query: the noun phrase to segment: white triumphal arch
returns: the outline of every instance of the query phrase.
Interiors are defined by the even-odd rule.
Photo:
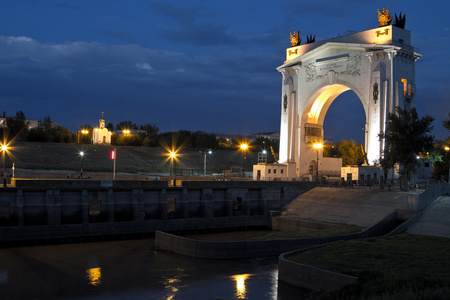
[[[288,179],[301,179],[310,173],[311,162],[323,157],[323,151],[312,148],[315,143],[323,143],[323,123],[328,109],[334,100],[343,92],[351,90],[358,96],[364,108],[366,121],[365,128],[365,150],[369,164],[376,164],[382,156],[385,141],[380,141],[379,134],[387,128],[387,113],[395,112],[395,107],[409,108],[415,106],[415,61],[421,56],[411,45],[411,35],[409,31],[394,25],[388,25],[327,40],[299,45],[294,44],[286,50],[286,62],[276,69],[282,73],[280,145],[278,163],[286,166],[284,177]]]

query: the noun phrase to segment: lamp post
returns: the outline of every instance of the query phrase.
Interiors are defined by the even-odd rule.
[[[171,153],[170,151],[170,156],[171,160],[172,168],[174,172],[174,178],[173,185],[176,186],[176,153],[172,151]],[[175,159],[175,163],[174,161]]]
[[[242,152],[242,177],[245,177],[245,166],[244,162],[245,158],[245,152],[248,148],[248,144],[246,143],[244,143],[240,145],[240,148]]]
[[[446,182],[450,183],[450,158],[448,158],[449,166],[448,181]],[[449,146],[445,146],[444,148],[447,153],[447,157],[450,150],[450,147]]]
[[[8,146],[4,144],[4,145],[1,146],[2,152],[3,152],[4,160],[4,170],[3,174],[4,182],[4,187],[8,186],[6,184],[6,155],[8,148]]]
[[[206,176],[207,170],[207,154],[212,154],[212,151],[210,150],[202,152],[204,153],[204,174],[202,175]]]
[[[85,151],[80,151],[79,154],[81,158],[80,165],[80,179],[84,178],[83,177],[83,158],[85,153],[83,152]]]
[[[319,182],[319,156],[318,154],[320,149],[322,149],[323,145],[322,143],[315,143],[314,145],[313,143],[313,148],[316,149],[317,155],[317,166],[316,170],[317,174],[317,182]]]
[[[83,130],[78,131],[78,145],[80,142],[80,132],[83,136],[84,135],[89,133],[89,130],[81,129]]]

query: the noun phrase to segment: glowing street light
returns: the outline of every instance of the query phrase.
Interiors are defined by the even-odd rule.
[[[206,176],[207,170],[206,166],[207,162],[207,154],[212,154],[212,150],[207,150],[209,151],[203,151],[204,155],[204,176]]]
[[[172,151],[169,154],[169,156],[171,160],[172,168],[174,172],[174,178],[173,185],[176,186],[176,152]],[[175,165],[174,163],[175,160]]]
[[[242,143],[241,145],[240,143],[240,148],[242,152],[242,177],[245,177],[245,166],[244,162],[245,158],[245,152],[248,148],[248,144],[246,143]]]
[[[316,169],[317,175],[317,180],[319,183],[319,154],[318,156],[319,151],[323,148],[323,144],[321,143],[316,143],[312,145],[314,146],[312,147],[316,150],[317,154],[317,171]]]
[[[444,148],[447,153],[447,157],[450,150],[450,147],[449,146],[445,146]],[[448,177],[449,175],[448,180],[447,182],[450,183],[450,159],[448,159],[449,161],[449,170]]]
[[[126,134],[130,134],[131,131],[129,129],[125,129],[121,131],[123,132],[121,133]]]
[[[83,158],[85,154],[85,152],[84,151],[80,151],[79,154],[81,159],[80,164],[80,179],[84,178],[83,177]]]
[[[81,129],[83,130],[78,131],[78,145],[80,142],[80,134],[84,135],[89,134],[89,130],[85,129]]]
[[[4,161],[4,171],[3,175],[4,181],[4,187],[6,187],[6,155],[8,150],[8,146],[5,144],[4,143],[1,147],[2,153],[3,151]]]

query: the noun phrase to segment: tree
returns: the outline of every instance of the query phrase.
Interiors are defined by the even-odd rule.
[[[434,136],[428,134],[433,128],[432,123],[435,119],[428,115],[420,119],[415,108],[410,110],[402,109],[397,106],[396,109],[397,114],[391,113],[388,116],[388,124],[386,132],[380,134],[380,138],[385,139],[385,149],[380,163],[385,170],[393,168],[395,164],[400,164],[400,173],[403,177],[402,184],[402,190],[409,190],[408,185],[411,173],[415,173],[420,162],[416,157],[421,153],[429,153],[433,148]]]
[[[16,111],[16,116],[6,118],[6,126],[9,132],[9,138],[16,139],[25,139],[27,134],[28,134],[28,124],[26,120],[26,118],[23,112],[22,111],[18,111],[17,113]]]
[[[50,117],[49,116],[45,116],[47,117],[44,117],[43,123],[45,131],[46,130],[50,130],[52,127],[52,122]]]
[[[116,126],[116,130],[125,130],[125,129],[129,130],[138,129],[137,125],[131,121],[120,121]]]
[[[148,123],[148,124],[140,126],[140,130],[145,130],[145,134],[142,137],[144,146],[151,147],[158,146],[158,140],[157,136],[159,131],[159,128],[154,124]]]
[[[443,123],[442,121],[443,125],[446,129],[450,131],[450,113],[447,115],[449,115],[448,119],[443,121]]]
[[[365,160],[365,156],[361,145],[357,145],[353,140],[348,141],[346,140],[341,140],[337,143],[336,147],[336,156],[342,158],[342,162],[343,166],[350,165],[359,165],[363,164]],[[334,151],[329,152],[334,155]]]
[[[450,136],[444,141],[436,141],[433,152],[440,157],[440,160],[436,161],[436,164],[434,164],[433,173],[433,178],[439,180],[443,178],[447,178],[447,182],[450,182],[450,178],[448,178],[449,174],[450,166],[449,167],[450,161],[450,151],[448,150],[450,146]],[[449,118],[442,122],[443,127],[450,131],[450,112],[449,114]]]
[[[106,128],[110,131],[114,131],[114,125],[112,123],[108,123],[106,126]]]

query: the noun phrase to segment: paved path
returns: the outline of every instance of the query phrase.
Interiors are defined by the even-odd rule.
[[[446,237],[450,237],[450,196],[442,196],[429,206],[429,207],[425,209],[415,222],[408,228],[407,232],[410,233]]]
[[[367,228],[377,223],[397,209],[407,209],[407,197],[411,192],[390,191],[386,189],[382,190],[378,189],[349,189],[339,188],[317,187],[299,196],[289,204],[281,214],[282,217],[297,219],[310,220],[329,223],[334,223],[353,224],[365,228]]]

